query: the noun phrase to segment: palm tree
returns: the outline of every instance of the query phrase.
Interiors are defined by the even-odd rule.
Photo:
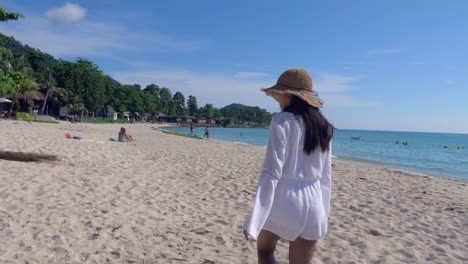
[[[48,80],[46,84],[42,86],[42,87],[46,89],[46,94],[43,103],[41,111],[41,115],[45,114],[44,113],[47,102],[49,96],[60,96],[60,97],[68,99],[68,98],[71,94],[71,92],[63,88],[56,87],[55,85],[56,81],[55,80],[52,76],[53,71],[51,68],[47,68],[48,72]]]
[[[13,109],[14,104],[18,108],[19,106],[18,95],[23,94],[28,98],[28,103],[31,105],[33,99],[37,99],[35,91],[39,88],[38,87],[36,83],[32,81],[26,73],[10,71],[7,71],[7,72],[13,80],[17,86],[18,87],[17,91],[13,94],[13,102],[10,107],[9,116],[10,116]]]
[[[72,99],[74,103],[66,105],[65,108],[66,109],[68,110],[69,114],[73,114],[76,115],[76,113],[80,113],[81,117],[82,120],[83,118],[83,113],[88,111],[83,103],[79,103],[79,101],[80,101],[78,97],[74,96]]]

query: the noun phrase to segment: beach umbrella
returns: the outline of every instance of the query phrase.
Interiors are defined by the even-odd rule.
[[[0,98],[0,103],[11,103],[12,101],[5,98]]]

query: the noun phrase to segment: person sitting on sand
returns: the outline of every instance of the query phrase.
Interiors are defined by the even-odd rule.
[[[319,110],[323,103],[314,94],[312,88],[312,78],[306,70],[300,69],[289,69],[280,76],[276,85],[263,91],[272,96],[280,105],[282,112],[274,115],[270,127],[270,135],[262,171],[260,176],[252,213],[245,223],[243,233],[247,240],[250,234],[257,242],[258,263],[275,263],[274,254],[277,243],[280,238],[290,241],[289,246],[289,263],[311,263],[316,246],[317,240],[325,238],[330,208],[331,186],[331,141],[333,136],[334,128]]]
[[[129,142],[134,141],[134,139],[126,133],[126,129],[122,127],[120,131],[118,136],[118,140],[119,142],[123,142],[127,141]]]
[[[205,129],[204,139],[205,138],[207,138],[208,139],[210,135],[210,128],[207,126]]]

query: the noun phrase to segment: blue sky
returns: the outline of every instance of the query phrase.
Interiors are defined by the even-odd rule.
[[[468,77],[468,29],[466,22],[468,15],[468,1],[239,1],[177,1],[116,1],[104,0],[60,1],[0,0],[0,5],[10,10],[23,12],[27,17],[23,20],[0,24],[0,32],[13,36],[24,43],[64,59],[73,60],[78,56],[90,59],[97,63],[104,72],[123,83],[156,84],[197,97],[200,105],[211,103],[218,107],[233,103],[257,105],[270,111],[279,111],[278,105],[272,99],[263,95],[258,89],[273,85],[280,74],[289,67],[306,68],[314,77],[314,87],[325,102],[324,114],[339,128],[468,133],[468,91],[465,87]]]

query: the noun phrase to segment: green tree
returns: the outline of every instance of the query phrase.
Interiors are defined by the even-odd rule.
[[[2,96],[13,93],[17,92],[18,88],[19,89],[18,85],[9,73],[5,71],[1,70],[0,71],[0,96]]]
[[[30,50],[24,55],[26,57],[29,63],[30,67],[32,71],[32,76],[34,76],[35,80],[40,83],[47,83],[49,80],[49,73],[51,69],[52,64],[49,57],[45,54],[36,51]]]
[[[180,92],[176,92],[173,97],[173,100],[175,104],[176,108],[177,115],[185,115],[187,114],[187,110],[185,106],[185,99],[184,95]]]
[[[13,52],[9,49],[4,47],[0,47],[0,69],[5,70],[13,70],[13,66],[11,63],[11,62],[14,57],[14,56]]]
[[[86,109],[90,112],[96,112],[100,111],[108,100],[108,96],[106,94],[106,88],[103,74],[93,62],[79,57],[76,63],[65,61],[61,61],[54,65],[53,69],[56,73],[55,76],[58,86],[69,90],[78,98],[80,102],[84,103]]]
[[[171,92],[169,88],[164,87],[160,89],[159,97],[160,99],[160,111],[168,115],[175,115],[177,111],[176,112],[176,107],[174,101],[173,101]]]
[[[222,113],[221,113],[220,109],[216,108],[214,108],[213,111],[213,117],[215,118],[219,118],[223,117]]]
[[[241,121],[247,121],[254,122],[258,124],[269,124],[272,117],[271,113],[270,113],[265,110],[258,107],[252,107],[240,105],[234,108],[232,107],[225,107],[220,110],[223,117],[227,118],[231,118],[234,123],[234,120]]]
[[[151,85],[147,85],[143,91],[144,92],[153,95],[159,99],[160,94],[161,90],[161,89],[158,85],[154,84],[149,84]]]
[[[206,118],[213,118],[214,110],[214,108],[212,104],[206,104],[201,110],[201,115]]]
[[[144,105],[144,109],[145,113],[148,113],[154,116],[156,114],[157,110],[157,101],[156,97],[150,94],[146,93],[141,93],[142,98],[143,96]]]
[[[18,55],[20,56],[16,56],[10,61],[11,63],[12,69],[15,71],[27,73],[29,76],[33,76],[34,75],[34,71],[32,68],[26,55]]]
[[[56,87],[56,82],[52,75],[53,71],[50,67],[48,70],[49,74],[48,75],[48,79],[47,83],[44,84],[43,87],[46,91],[45,97],[43,103],[41,111],[41,114],[44,114],[45,108],[46,107],[49,96],[57,96],[63,98],[68,98],[73,94],[69,91],[63,88]]]
[[[154,104],[154,111],[153,109],[154,114],[157,114],[158,111],[161,111],[161,102],[160,97],[161,89],[158,85],[154,84],[149,84],[151,85],[147,85],[143,91],[144,93],[149,95],[153,97],[152,99],[147,99],[150,100],[152,102],[151,104],[155,103]]]
[[[175,105],[174,101],[170,101],[168,107],[168,115],[177,115],[177,111],[176,104]]]
[[[145,112],[145,102],[143,96],[143,92],[141,91],[141,87],[138,83],[133,85],[124,85],[125,91],[126,89],[127,101],[127,110],[134,114],[138,113],[138,115],[143,115]]]
[[[221,121],[223,122],[223,126],[226,127],[233,123],[233,120],[230,118],[225,118]]]
[[[214,108],[212,104],[206,104],[203,108],[203,116],[206,118],[213,118],[214,110]]]
[[[24,18],[23,14],[16,12],[9,12],[4,9],[5,8],[0,8],[0,21],[17,20],[20,18]]]
[[[190,95],[187,102],[188,110],[189,115],[194,116],[198,114],[198,109],[197,100],[195,96]]]
[[[104,82],[105,92],[108,96],[107,95],[107,100],[105,104],[108,105],[112,106],[115,111],[119,112],[123,112],[127,111],[125,104],[126,104],[128,98],[127,98],[124,87],[117,81],[112,78],[109,76],[104,76]]]
[[[10,115],[15,105],[17,110],[19,106],[19,103],[17,98],[19,94],[24,94],[28,99],[29,109],[32,113],[31,105],[32,101],[35,97],[35,93],[32,93],[39,88],[36,83],[32,81],[28,74],[21,72],[17,72],[9,70],[5,73],[10,77],[5,78],[9,80],[8,83],[11,83],[10,78],[13,82],[13,85],[17,87],[13,91],[13,102],[10,107],[9,115]]]

